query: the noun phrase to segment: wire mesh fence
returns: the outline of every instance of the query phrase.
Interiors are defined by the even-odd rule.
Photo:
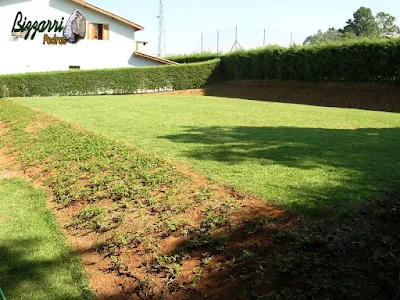
[[[213,52],[224,53],[240,49],[251,49],[263,47],[271,45],[289,46],[295,44],[303,44],[304,41],[309,34],[295,31],[291,32],[258,28],[234,27],[204,33],[200,33],[194,48],[194,52]]]

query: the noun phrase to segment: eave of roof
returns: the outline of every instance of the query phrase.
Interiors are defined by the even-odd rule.
[[[73,2],[81,5],[95,11],[107,16],[108,16],[116,20],[126,24],[132,27],[136,30],[144,30],[144,27],[128,20],[112,13],[100,8],[93,5],[82,0],[70,0]]]
[[[153,56],[137,51],[135,51],[134,54],[136,56],[148,59],[162,63],[168,65],[175,65],[179,64],[179,63],[172,61],[157,57]]]

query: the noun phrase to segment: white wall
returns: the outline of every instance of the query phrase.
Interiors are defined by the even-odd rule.
[[[135,41],[135,30],[131,26],[124,24],[104,15],[67,0],[0,0],[0,74],[27,72],[34,72],[58,70],[68,70],[70,66],[79,66],[83,69],[116,68],[134,66],[149,66],[160,65],[160,63],[153,61],[133,56],[136,46]],[[88,22],[110,24],[109,40],[80,40],[77,44],[55,45],[43,45],[43,33],[37,33],[34,40],[15,39],[11,38],[11,31],[17,11],[21,11],[24,17],[31,21],[54,20],[60,21],[64,16],[64,26],[71,14],[77,8],[86,18]],[[54,36],[54,31],[48,35]],[[56,35],[61,37],[62,33]]]

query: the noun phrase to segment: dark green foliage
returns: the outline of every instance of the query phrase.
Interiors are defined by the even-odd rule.
[[[6,75],[0,76],[0,97],[11,97],[80,95],[123,94],[135,93],[141,91],[170,88],[178,90],[199,88],[204,87],[213,75],[217,71],[220,61],[217,59],[212,61],[187,65],[180,65],[153,67],[93,70],[87,71],[70,71]]]
[[[353,19],[349,19],[346,23],[348,24],[341,31],[344,33],[349,33],[353,34],[357,37],[377,37],[379,33],[379,26],[375,19],[371,9],[366,7],[360,7],[353,15]]]
[[[329,80],[340,81],[374,81],[383,82],[397,80],[400,67],[400,39],[394,38],[372,39],[344,40],[339,42],[321,43],[304,47],[298,46],[287,48],[279,46],[272,46],[260,49],[241,51],[220,55],[224,77],[228,79],[265,79],[319,81]],[[214,58],[217,54],[208,53],[169,57],[169,59],[181,62],[191,62]]]
[[[305,46],[299,46],[287,48],[279,47],[272,47],[256,50],[235,52],[222,57],[222,62],[226,75],[231,79],[267,79],[290,80],[322,81],[326,80],[343,81],[375,81],[382,82],[398,80],[398,71],[400,67],[400,39],[391,39],[366,40]]]
[[[215,53],[211,52],[205,52],[201,53],[197,53],[178,55],[172,55],[166,58],[170,60],[180,63],[191,63],[202,62],[212,60],[218,58],[222,56],[222,54]]]

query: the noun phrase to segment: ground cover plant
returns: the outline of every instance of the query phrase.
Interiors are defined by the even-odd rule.
[[[226,181],[231,185],[260,196],[282,207],[311,215],[322,215],[326,217],[338,214],[345,214],[361,204],[373,195],[400,185],[400,167],[398,157],[398,146],[400,142],[400,118],[398,114],[369,111],[259,102],[220,98],[193,96],[169,96],[146,95],[138,96],[67,98],[33,98],[16,100],[52,114],[65,120],[77,123],[97,132],[131,143],[142,149],[187,165],[205,176],[217,181]]]
[[[50,299],[93,299],[92,294],[82,273],[82,269],[78,257],[70,254],[70,250],[52,213],[45,206],[45,195],[42,191],[35,189],[28,183],[20,179],[5,178],[7,174],[0,174],[0,285],[7,299],[35,299],[39,300]]]
[[[269,202],[233,188],[210,181],[188,170],[169,163],[129,145],[63,122],[10,101],[0,100],[0,131],[3,150],[15,157],[14,166],[22,170],[49,190],[60,223],[64,226],[68,239],[82,256],[97,295],[102,298],[135,299],[196,299],[203,297],[214,299],[228,298],[237,299],[324,299],[328,298],[391,299],[399,295],[399,230],[400,222],[399,190],[391,189],[370,198],[345,218],[337,219],[322,218],[311,220],[299,214],[289,213],[273,206]]]

